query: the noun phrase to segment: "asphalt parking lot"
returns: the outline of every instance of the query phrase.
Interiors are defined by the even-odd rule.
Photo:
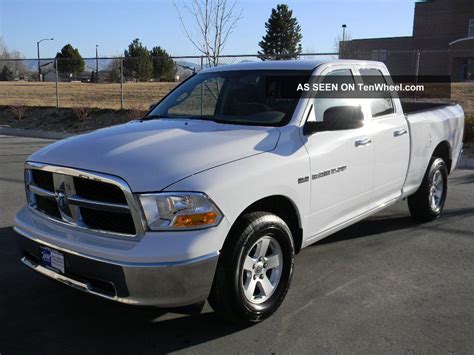
[[[202,309],[191,307],[169,311],[120,305],[85,294],[42,277],[20,264],[12,227],[14,215],[24,202],[23,163],[29,154],[50,142],[40,139],[0,136],[0,354],[27,353],[162,353],[166,352],[201,353],[436,353],[474,353],[474,170],[457,171],[450,178],[447,204],[442,218],[429,224],[417,225],[411,219],[405,202],[340,232],[302,251],[297,257],[294,279],[287,298],[277,313],[264,322],[249,328],[240,328],[225,323],[216,317],[207,304]]]

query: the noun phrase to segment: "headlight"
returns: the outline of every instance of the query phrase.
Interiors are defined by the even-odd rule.
[[[151,230],[195,229],[210,227],[215,226],[219,223],[222,217],[221,213],[208,196],[202,193],[176,192],[170,193],[144,194],[139,196],[145,215],[148,226]]]

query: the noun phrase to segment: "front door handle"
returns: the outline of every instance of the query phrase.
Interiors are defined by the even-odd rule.
[[[368,137],[364,137],[366,138],[362,138],[355,141],[355,147],[365,146],[371,144],[372,140]]]
[[[395,137],[399,137],[404,135],[407,134],[407,130],[405,129],[398,129],[393,132],[393,136]]]

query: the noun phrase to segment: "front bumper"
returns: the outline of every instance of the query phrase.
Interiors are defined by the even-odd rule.
[[[188,305],[205,300],[209,295],[218,259],[218,252],[193,259],[177,262],[146,263],[124,262],[116,262],[78,253],[43,241],[38,241],[26,231],[17,226],[15,229],[22,254],[22,262],[30,268],[46,276],[73,287],[94,295],[120,302],[129,304],[165,307],[172,307]],[[61,274],[41,265],[40,246],[50,247],[64,253],[65,273]]]

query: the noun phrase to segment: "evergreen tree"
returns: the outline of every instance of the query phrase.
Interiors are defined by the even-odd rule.
[[[14,74],[12,70],[5,65],[0,73],[0,81],[13,81],[14,79]]]
[[[302,38],[300,25],[298,24],[297,19],[293,17],[293,12],[284,4],[279,4],[276,9],[272,9],[271,15],[269,19],[265,24],[266,30],[266,34],[259,43],[262,50],[258,52],[260,59],[265,60],[280,60],[295,59],[302,53],[302,48],[300,43]]]
[[[66,44],[61,50],[61,52],[58,52],[56,56],[58,68],[58,70],[62,75],[67,77],[71,77],[71,74],[75,78],[77,78],[77,75],[83,72],[85,67],[85,63],[77,48],[75,48],[70,44]]]
[[[159,46],[153,48],[150,52],[152,58],[153,64],[153,77],[162,81],[174,81],[177,70],[176,65],[167,52]]]
[[[145,45],[144,47],[137,37],[129,46],[127,51],[126,49],[124,52],[125,59],[123,64],[124,68],[124,76],[127,78],[132,78],[136,79],[140,81],[147,81],[151,79],[153,74],[153,64],[150,55],[150,53],[147,49]]]

